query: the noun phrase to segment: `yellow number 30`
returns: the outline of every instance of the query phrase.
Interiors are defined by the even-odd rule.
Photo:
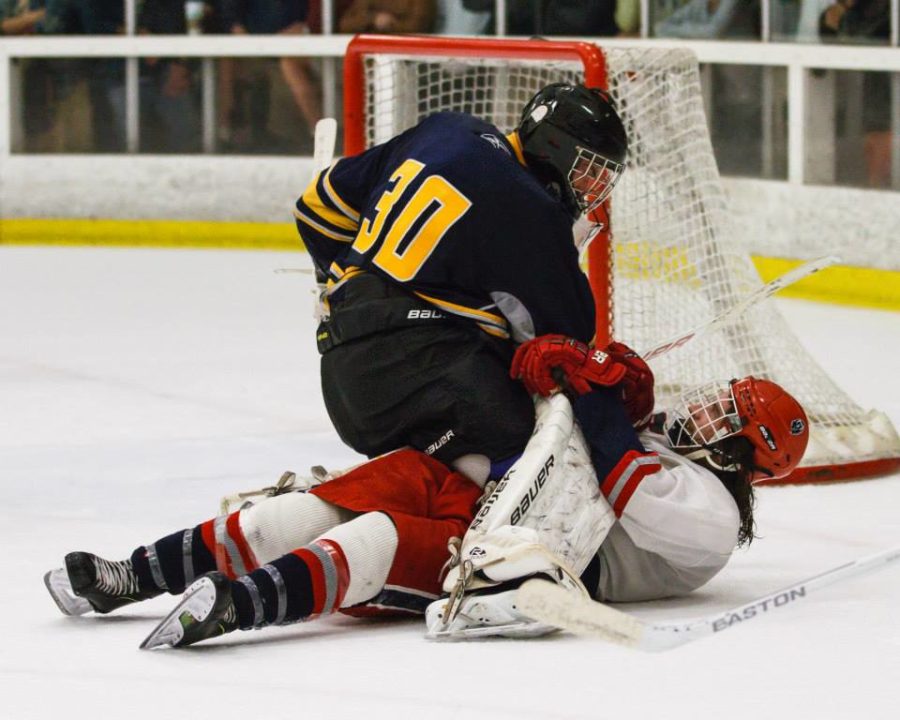
[[[412,280],[447,232],[471,207],[471,201],[444,178],[433,174],[425,180],[408,201],[403,204],[401,212],[389,226],[383,242],[373,258],[373,263],[400,282]],[[384,192],[376,204],[374,219],[364,219],[353,247],[360,255],[370,250],[382,234],[388,215],[401,199],[412,180],[424,169],[425,165],[419,161],[408,159],[390,177],[393,186]],[[414,236],[409,237],[415,224],[419,226]]]

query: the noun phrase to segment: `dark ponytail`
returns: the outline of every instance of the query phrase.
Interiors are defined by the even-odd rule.
[[[715,461],[724,466],[737,466],[736,471],[724,471],[711,466],[709,467],[717,476],[731,495],[739,510],[740,523],[737,546],[749,545],[755,537],[755,522],[753,514],[756,500],[753,486],[750,480],[754,468],[752,460],[755,449],[747,438],[734,436],[720,441],[709,448],[713,453]]]

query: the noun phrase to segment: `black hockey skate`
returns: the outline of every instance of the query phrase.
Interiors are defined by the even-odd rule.
[[[229,633],[238,628],[237,616],[231,594],[231,582],[222,572],[210,572],[194,582],[186,591],[180,602],[140,645],[140,649],[151,649],[162,646],[181,647]]]
[[[110,561],[86,552],[72,552],[65,556],[65,571],[59,569],[48,572],[44,578],[46,586],[63,613],[70,615],[78,615],[91,611],[104,614],[126,605],[160,595],[162,590],[141,590],[130,559],[122,561]]]

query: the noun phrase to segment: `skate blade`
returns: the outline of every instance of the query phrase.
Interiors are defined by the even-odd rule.
[[[182,598],[176,606],[157,626],[145,639],[140,645],[140,649],[152,649],[164,646],[175,647],[184,637],[185,626],[194,622],[201,622],[206,619],[213,608],[216,600],[216,592],[214,584],[207,578],[201,578],[189,587]]]
[[[63,568],[57,568],[46,573],[43,578],[45,586],[59,609],[66,616],[79,616],[90,612],[94,609],[87,600],[74,594],[69,580],[67,571]]]

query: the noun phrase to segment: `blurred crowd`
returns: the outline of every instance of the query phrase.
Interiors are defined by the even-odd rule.
[[[506,34],[516,36],[638,37],[641,33],[641,0],[507,0],[505,18],[495,17],[495,0],[332,0],[332,33],[428,33],[458,35]],[[280,58],[217,58],[215,152],[284,154],[310,151],[313,125],[322,116],[321,59],[288,57]],[[23,108],[24,150],[31,152],[122,152],[125,147],[125,61],[120,59],[33,59],[17,61]],[[323,32],[323,0],[136,0],[135,32],[139,34],[261,34],[298,35]],[[201,60],[179,58],[141,58],[139,71],[140,152],[201,152]],[[770,0],[772,41],[890,43],[890,0]],[[761,124],[761,94],[767,68],[719,64],[709,69],[713,142],[724,173],[756,175],[774,172],[747,162],[761,152],[747,152],[747,129]],[[123,34],[126,27],[125,0],[0,0],[0,35]],[[760,0],[650,0],[651,16],[645,24],[651,37],[750,40],[761,38]],[[890,185],[891,103],[890,73],[869,72],[862,78],[862,126],[865,134],[866,184],[877,187]]]

